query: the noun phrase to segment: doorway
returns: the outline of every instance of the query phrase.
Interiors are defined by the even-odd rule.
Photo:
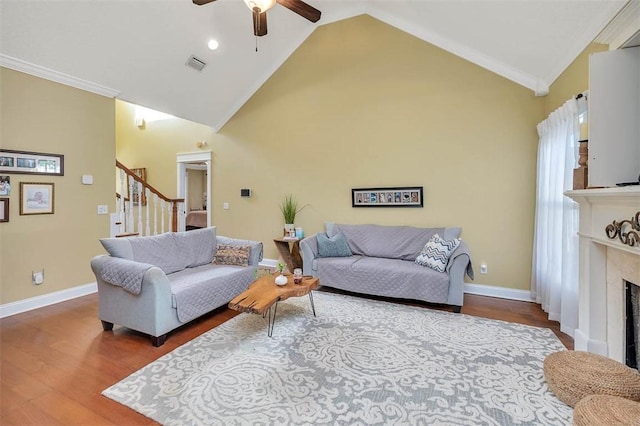
[[[186,227],[186,215],[194,208],[200,208],[206,212],[207,221],[205,226],[209,227],[212,225],[211,196],[211,167],[212,151],[205,151],[203,152],[197,152],[177,154],[177,196],[184,199],[184,203],[181,204],[178,220],[178,231],[185,231]]]

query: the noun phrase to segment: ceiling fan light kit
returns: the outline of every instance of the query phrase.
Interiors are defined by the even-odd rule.
[[[263,36],[267,34],[267,24],[266,11],[273,7],[276,2],[308,20],[315,23],[321,18],[321,12],[308,4],[300,0],[244,0],[245,3],[252,12],[253,18],[253,27],[255,36]],[[194,4],[199,6],[214,2],[216,0],[192,0]]]

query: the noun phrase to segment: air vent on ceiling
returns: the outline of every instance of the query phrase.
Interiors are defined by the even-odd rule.
[[[194,69],[198,71],[202,71],[202,70],[207,64],[202,60],[198,58],[194,55],[193,55],[186,61],[185,65]]]

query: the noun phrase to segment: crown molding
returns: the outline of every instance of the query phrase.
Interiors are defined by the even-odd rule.
[[[63,73],[24,61],[4,54],[0,54],[0,66],[28,74],[51,81],[107,97],[114,98],[118,96],[120,92],[114,89],[109,88]]]
[[[640,0],[631,0],[611,21],[600,34],[596,37],[595,42],[609,45],[609,50],[615,50],[620,48],[637,33],[640,32]]]

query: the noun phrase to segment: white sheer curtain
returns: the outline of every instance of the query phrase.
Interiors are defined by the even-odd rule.
[[[572,336],[578,325],[578,205],[562,193],[573,188],[573,170],[577,165],[577,143],[579,136],[578,107],[576,99],[571,99],[537,126],[539,137],[537,175],[536,206],[531,288],[535,295],[536,300],[549,315],[549,319],[561,322],[562,331]]]

